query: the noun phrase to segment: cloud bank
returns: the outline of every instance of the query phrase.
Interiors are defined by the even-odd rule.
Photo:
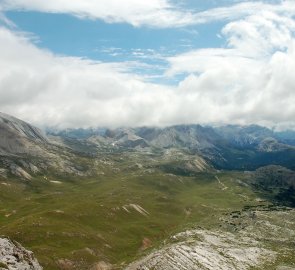
[[[199,123],[203,124],[214,123],[259,124],[271,126],[295,127],[295,79],[294,75],[295,65],[295,22],[285,7],[289,2],[285,1],[280,5],[269,5],[267,10],[258,10],[252,14],[232,20],[225,25],[220,34],[226,41],[224,48],[211,48],[194,50],[165,59],[170,65],[163,75],[168,78],[181,74],[185,77],[178,85],[170,86],[148,82],[145,78],[134,74],[130,69],[130,63],[105,63],[71,57],[62,57],[45,50],[39,49],[25,34],[0,26],[0,110],[11,114],[41,126],[69,127],[110,126],[108,127],[155,125],[161,126],[177,124]],[[151,1],[151,3],[168,4],[164,1]],[[25,2],[38,3],[34,0]]]

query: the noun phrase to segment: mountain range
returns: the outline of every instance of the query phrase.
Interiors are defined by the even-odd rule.
[[[276,132],[267,128],[255,125],[246,126],[230,125],[218,127],[214,127],[197,125],[179,125],[162,128],[151,127],[131,128],[120,128],[112,130],[106,129],[71,129],[53,132],[49,130],[48,134],[62,138],[64,144],[69,146],[78,145],[83,143],[91,149],[110,148],[117,149],[134,149],[144,151],[150,150],[155,151],[161,151],[169,149],[181,149],[193,155],[200,155],[210,164],[219,169],[253,170],[262,166],[273,164],[285,166],[291,169],[295,168],[295,131],[280,132]],[[83,152],[83,146],[79,149]],[[88,152],[86,146],[84,151]]]
[[[31,172],[50,167],[57,170],[80,174],[84,173],[74,163],[76,155],[94,156],[103,151],[111,152],[118,151],[164,152],[168,150],[179,150],[189,156],[197,156],[203,159],[206,164],[217,169],[234,170],[254,170],[265,165],[280,165],[290,169],[295,169],[295,131],[276,132],[267,128],[255,125],[245,126],[231,125],[215,127],[196,125],[181,125],[162,128],[154,127],[120,128],[111,130],[103,128],[54,130],[50,129],[43,131],[21,120],[0,112],[0,154],[2,163],[8,164],[14,174],[21,174],[28,176],[28,167]],[[29,165],[23,159],[31,156]],[[7,168],[1,168],[2,174]]]
[[[0,269],[14,269],[13,262],[24,255],[13,255],[14,246],[10,239],[20,242],[26,249],[20,249],[20,254],[31,254],[27,249],[32,250],[44,269],[53,270],[105,270],[126,269],[130,270],[153,269],[159,270],[174,269],[273,269],[277,270],[294,269],[295,203],[295,131],[278,132],[258,125],[243,126],[235,125],[217,126],[183,125],[160,127],[66,129],[62,130],[47,129],[43,131],[30,124],[4,113],[0,113],[0,219],[1,241],[6,242],[0,248],[0,252],[7,255],[0,259]],[[21,261],[25,268],[28,260],[34,262],[34,267],[23,269],[41,269],[35,258]],[[10,252],[1,252],[7,245]],[[13,261],[9,261],[9,256],[14,256]]]

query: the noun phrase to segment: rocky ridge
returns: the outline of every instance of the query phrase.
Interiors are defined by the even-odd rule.
[[[64,145],[58,145],[54,140],[50,140],[41,130],[23,121],[9,115],[0,112],[0,177],[6,179],[11,175],[12,175],[25,180],[30,180],[38,173],[46,174],[47,170],[52,169],[57,172],[72,174],[83,176],[85,172],[77,169],[74,161],[76,156],[70,148]]]
[[[23,121],[9,115],[3,114],[5,113],[0,113],[0,131],[1,135],[0,140],[0,154],[4,155],[8,155],[23,154],[30,153],[36,155],[40,155],[44,154],[42,147],[42,145],[47,144],[48,140],[41,130]]]

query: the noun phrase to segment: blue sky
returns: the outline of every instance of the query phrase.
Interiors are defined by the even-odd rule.
[[[176,28],[153,28],[148,26],[140,27],[136,27],[126,23],[111,24],[100,20],[84,20],[68,14],[58,14],[34,12],[30,11],[26,12],[22,11],[10,11],[5,14],[9,20],[13,21],[17,26],[21,30],[35,35],[36,46],[46,49],[60,55],[81,57],[99,61],[108,62],[139,61],[153,65],[153,72],[149,69],[135,68],[134,72],[141,74],[145,72],[148,74],[152,73],[160,75],[163,68],[167,67],[167,62],[160,57],[171,56],[185,52],[195,48],[206,48],[219,47],[224,45],[225,40],[218,36],[225,22],[213,22],[196,26],[189,26]],[[167,80],[160,78],[152,78],[152,80],[161,83],[177,83],[180,79],[170,78]],[[194,2],[191,6],[189,1],[184,5],[190,8],[203,10],[210,5],[209,2],[205,5],[199,6]]]
[[[293,71],[295,67],[294,53],[295,13],[295,2],[290,0],[249,1],[245,0],[209,0],[205,1],[187,0],[172,1],[166,0],[141,1],[137,0],[53,0],[49,1],[35,0],[0,0],[0,110],[14,115],[40,126],[68,127],[165,125],[195,123],[206,124],[259,124],[271,127],[293,128],[295,116],[293,105],[295,101]],[[275,109],[283,106],[286,110]]]

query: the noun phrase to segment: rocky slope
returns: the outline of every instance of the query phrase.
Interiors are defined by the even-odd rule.
[[[46,136],[37,128],[25,122],[11,116],[7,115],[3,113],[0,113],[0,154],[5,155],[23,154],[27,154],[42,155],[44,152],[41,146],[48,143]]]
[[[262,266],[265,261],[271,261],[275,259],[275,253],[271,251],[259,246],[257,242],[250,238],[237,236],[231,233],[226,233],[219,231],[191,230],[174,236],[173,239],[178,240],[183,239],[183,241],[171,245],[153,253],[144,259],[129,266],[126,270],[149,270],[147,269],[164,270],[195,269],[201,270],[205,269],[220,270],[246,270],[255,267]]]
[[[9,177],[10,174],[26,180],[31,180],[34,175],[39,173],[46,174],[48,170],[52,169],[58,172],[82,175],[85,173],[75,167],[81,167],[80,164],[75,165],[77,156],[73,153],[73,149],[49,139],[41,130],[21,120],[3,113],[0,113],[0,177],[5,179]]]
[[[293,242],[295,239],[295,214],[294,209],[276,209],[272,210],[262,209],[255,209],[255,211],[247,211],[237,214],[231,215],[223,220],[224,224],[227,223],[229,227],[225,231],[223,226],[218,230],[207,230],[199,228],[176,234],[169,239],[170,244],[165,244],[162,248],[154,252],[142,259],[129,265],[125,270],[176,270],[180,269],[184,270],[188,269],[195,270],[226,270],[269,269],[295,269],[294,266],[286,264],[286,258],[283,263],[281,258],[293,257]],[[280,222],[283,219],[285,223]]]
[[[0,269],[3,270],[41,270],[43,269],[35,258],[32,252],[27,250],[18,243],[14,242],[7,238],[0,238]]]

